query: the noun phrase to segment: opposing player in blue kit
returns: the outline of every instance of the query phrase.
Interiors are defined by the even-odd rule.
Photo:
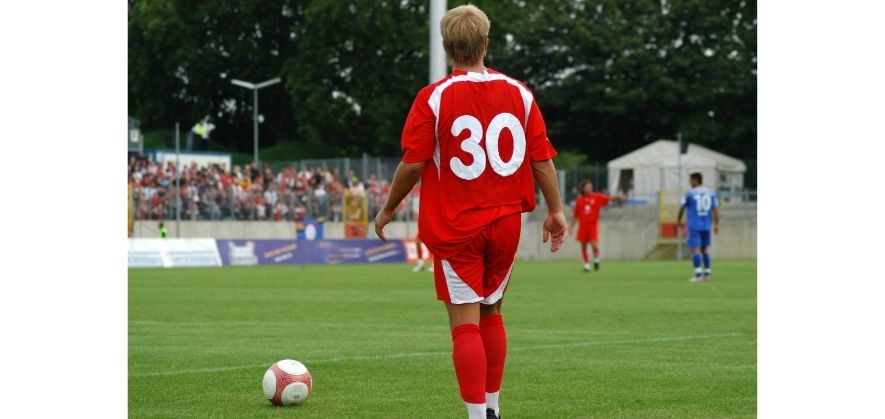
[[[690,174],[690,182],[692,189],[683,196],[677,219],[677,224],[681,225],[683,213],[687,213],[687,246],[692,252],[693,256],[694,276],[689,279],[692,283],[711,280],[711,265],[708,250],[711,244],[711,223],[713,233],[718,234],[719,217],[718,200],[714,193],[702,185],[702,175],[698,172]],[[703,271],[700,267],[703,262]]]

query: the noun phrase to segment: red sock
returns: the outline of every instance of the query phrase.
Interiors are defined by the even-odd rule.
[[[495,315],[481,317],[480,322],[481,334],[487,360],[486,393],[492,393],[500,391],[504,370],[507,347],[507,339],[502,316],[499,314]]]
[[[587,263],[588,261],[588,255],[586,247],[582,248],[582,257],[584,262]]]
[[[485,403],[486,376],[487,372],[486,357],[479,326],[472,324],[461,324],[452,329],[453,347],[453,360],[462,400],[468,403],[479,404]]]

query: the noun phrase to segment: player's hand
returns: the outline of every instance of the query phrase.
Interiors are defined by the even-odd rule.
[[[562,211],[548,213],[548,214],[543,223],[543,231],[542,242],[545,243],[552,238],[551,243],[551,252],[557,252],[567,237],[568,229],[565,217]]]
[[[375,224],[375,230],[376,234],[382,241],[386,241],[386,238],[384,234],[383,229],[394,217],[394,212],[383,209],[376,215],[374,220]]]

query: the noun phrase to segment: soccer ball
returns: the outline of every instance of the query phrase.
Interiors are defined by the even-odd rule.
[[[263,378],[263,389],[265,397],[275,406],[297,405],[303,403],[308,397],[312,389],[312,378],[306,367],[301,363],[297,361],[289,359],[284,359],[273,364],[266,372]]]

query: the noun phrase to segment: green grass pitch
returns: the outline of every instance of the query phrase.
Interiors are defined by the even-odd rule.
[[[128,396],[130,417],[329,418],[467,417],[458,394],[450,353],[451,343],[444,307],[436,300],[431,273],[411,273],[411,266],[392,264],[291,266],[129,271]],[[754,417],[756,413],[756,262],[715,261],[713,282],[689,284],[690,262],[604,262],[600,272],[582,273],[578,262],[517,262],[503,308],[510,346],[501,397],[503,418],[647,417],[686,418]],[[300,360],[308,366],[314,378],[314,391],[302,406],[276,408],[262,397],[261,379],[268,365],[285,357]]]

